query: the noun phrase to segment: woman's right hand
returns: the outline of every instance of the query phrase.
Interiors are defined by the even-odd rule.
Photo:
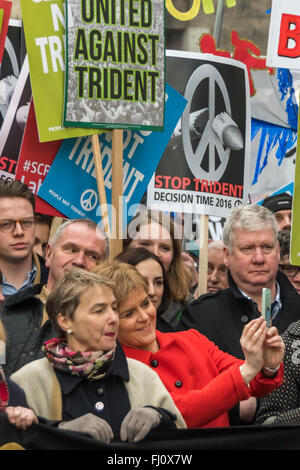
[[[242,375],[247,385],[251,382],[251,381],[257,374],[262,368],[263,362],[263,348],[264,342],[266,338],[267,332],[267,324],[264,318],[262,316],[253,320],[247,324],[244,328],[240,341],[241,346],[244,353],[245,359],[245,363],[241,367]]]
[[[8,406],[5,410],[6,413],[8,417],[10,423],[15,425],[18,429],[22,429],[24,431],[30,426],[34,423],[38,423],[38,419],[32,410],[28,408],[20,406],[12,407],[14,406]]]

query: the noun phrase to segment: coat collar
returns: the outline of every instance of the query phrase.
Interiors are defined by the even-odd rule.
[[[155,353],[137,348],[130,347],[123,345],[122,346],[126,355],[127,356],[134,359],[139,360],[144,363],[149,363],[152,357]],[[175,336],[180,332],[174,332],[164,333],[160,331],[156,330],[156,338],[159,345],[160,350],[162,349],[165,351],[171,346],[178,336]]]
[[[280,294],[282,290],[280,286],[283,286],[289,290],[290,290],[291,287],[294,291],[293,287],[284,274],[280,271],[278,271],[276,275],[276,280],[275,278],[274,282],[277,281],[280,289]],[[232,276],[229,269],[228,272],[228,283],[229,287],[233,293],[234,297],[238,298],[242,298],[245,299],[245,298],[239,289],[232,277]]]

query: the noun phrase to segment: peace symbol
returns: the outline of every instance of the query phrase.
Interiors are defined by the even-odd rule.
[[[196,69],[191,76],[187,84],[185,92],[185,98],[189,101],[182,116],[182,141],[186,159],[190,169],[196,178],[219,181],[223,174],[227,166],[230,153],[230,149],[224,147],[220,140],[212,128],[212,121],[216,115],[216,105],[215,101],[216,93],[216,87],[218,86],[222,94],[227,114],[231,115],[231,108],[228,93],[223,78],[216,68],[209,64],[204,64]],[[208,78],[209,83],[208,88],[208,100],[209,118],[197,147],[194,154],[192,146],[189,125],[189,119],[191,103],[196,90],[201,81]],[[204,157],[208,147],[208,172],[202,166]]]
[[[98,197],[97,192],[91,189],[86,189],[82,194],[80,200],[81,207],[86,211],[89,212],[93,210],[96,206],[98,202]]]

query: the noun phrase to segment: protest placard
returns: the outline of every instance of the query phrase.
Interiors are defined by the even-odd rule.
[[[290,260],[292,265],[300,266],[300,143],[298,139],[297,143],[296,154],[296,160],[294,180],[294,189],[292,211],[291,239],[290,244]],[[298,124],[298,133],[300,129],[300,117],[299,115]]]
[[[172,0],[166,0],[166,7],[170,14],[178,20],[183,21],[188,21],[193,19],[199,14],[201,4],[201,0],[193,0],[191,7],[186,11],[181,11],[176,8],[177,4]],[[203,12],[206,14],[213,14],[215,11],[214,0],[202,0]],[[236,6],[236,0],[225,0],[225,4],[230,8]],[[224,0],[222,0],[222,5],[223,3]]]
[[[25,56],[22,52],[22,22],[18,20],[10,19],[9,22],[3,57],[0,69],[0,127],[1,127],[11,100],[20,72]]]
[[[65,99],[64,126],[158,130],[162,130],[164,123],[164,102],[165,80],[164,67],[165,63],[164,2],[156,0],[137,0],[133,3],[117,0],[113,2],[96,2],[89,0],[67,0],[66,34],[67,54],[65,81]]]
[[[92,138],[67,139],[63,142],[55,159],[39,191],[38,195],[69,218],[88,217],[98,223],[101,219],[101,212],[99,206],[95,166],[93,155]],[[166,120],[163,132],[137,131],[128,130],[124,132],[123,197],[122,204],[124,216],[123,221],[124,227],[134,214],[147,188],[148,183],[157,165],[182,112],[186,104],[186,100],[171,87],[166,85]],[[112,132],[107,132],[99,135],[99,140],[107,203],[111,204],[111,179],[112,167],[111,163],[112,145]],[[122,234],[113,234],[114,224],[110,223],[112,230],[111,236],[122,238]],[[111,212],[115,209],[110,206]]]
[[[246,65],[232,59],[203,54],[174,51],[167,51],[166,64],[166,78],[175,89],[184,95],[188,103],[162,157],[148,188],[147,204],[151,209],[220,216],[225,217],[232,208],[246,202],[248,198],[248,188],[250,157],[250,96]]]
[[[274,68],[272,74],[265,70],[253,70],[251,74],[254,83],[255,93],[251,98],[251,117],[257,120],[273,124],[277,126],[291,129],[297,132],[298,114],[298,107],[297,98],[295,90],[295,85],[296,77],[293,71],[283,68]]]
[[[36,212],[52,216],[63,217],[61,213],[37,196],[37,193],[48,172],[53,161],[58,151],[62,141],[39,142],[33,100],[31,100],[25,129],[15,175],[15,179],[25,183],[35,195],[36,207]]]
[[[270,24],[268,40],[267,55],[267,65],[291,69],[300,69],[300,2],[297,0],[272,0],[272,4]]]
[[[0,64],[2,61],[2,59],[4,51],[6,38],[7,34],[10,15],[12,4],[10,1],[2,0],[0,0]]]
[[[63,117],[63,105],[65,61],[65,48],[64,44],[65,22],[64,0],[49,0],[45,2],[38,2],[31,0],[21,0],[22,14],[29,63],[31,84],[35,107],[39,136],[39,140],[43,142],[93,134],[101,131],[96,129],[64,128],[62,123]]]
[[[250,198],[251,202],[255,202],[272,194],[284,186],[290,183],[294,177],[295,169],[297,138],[297,131],[284,127],[273,125],[269,123],[252,119],[251,134],[251,165],[249,177],[250,179]]]
[[[14,180],[21,145],[27,119],[31,97],[31,90],[29,73],[28,60],[26,56],[19,77],[3,123],[0,132],[0,178],[3,179]]]

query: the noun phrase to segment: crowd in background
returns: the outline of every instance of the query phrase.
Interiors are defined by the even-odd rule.
[[[222,241],[209,240],[207,251],[207,293],[197,294],[199,250],[185,250],[184,241],[176,236],[176,220],[169,214],[141,209],[130,221],[122,252],[111,260],[109,237],[96,223],[88,219],[62,220],[54,232],[51,218],[35,213],[35,197],[26,185],[18,181],[0,181],[0,263],[1,277],[0,346],[2,384],[7,393],[2,393],[1,406],[10,422],[23,430],[36,423],[86,434],[103,442],[122,441],[136,442],[161,429],[203,428],[297,422],[299,413],[298,392],[298,348],[300,332],[300,298],[298,288],[299,267],[291,265],[289,254],[292,205],[292,196],[285,194],[266,199],[262,205],[252,204],[233,209],[225,221]],[[271,289],[271,325],[262,314],[262,288]]]

